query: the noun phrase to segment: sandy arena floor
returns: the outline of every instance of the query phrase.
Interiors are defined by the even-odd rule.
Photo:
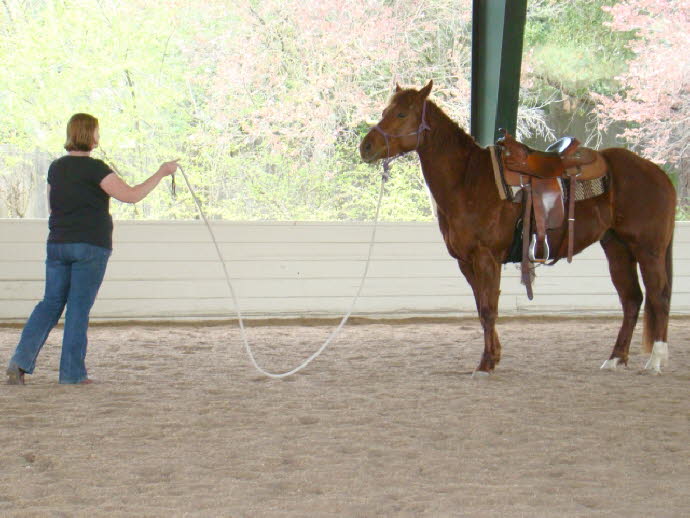
[[[56,384],[61,328],[51,334],[36,371],[24,387],[0,385],[0,516],[301,517],[688,517],[690,512],[690,319],[673,319],[669,333],[671,364],[660,377],[640,371],[645,359],[639,353],[640,325],[634,337],[630,368],[604,373],[598,367],[609,355],[618,327],[618,319],[545,319],[499,322],[505,354],[497,372],[484,381],[470,378],[483,346],[479,324],[474,319],[431,323],[371,323],[346,326],[339,339],[302,373],[282,381],[269,380],[256,372],[248,361],[235,324],[93,326],[90,333],[89,372],[100,384],[78,387]],[[259,363],[272,371],[289,370],[314,351],[334,328],[323,326],[257,326],[248,329]],[[4,366],[19,336],[19,328],[0,327],[0,358]]]

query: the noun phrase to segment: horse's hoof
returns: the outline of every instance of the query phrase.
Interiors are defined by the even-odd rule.
[[[600,369],[605,370],[616,370],[617,366],[619,365],[620,359],[616,357],[605,361],[600,368]]]
[[[474,379],[488,379],[490,373],[486,371],[475,370],[472,375],[473,380]]]
[[[652,370],[656,374],[661,374],[661,366],[667,366],[669,357],[668,348],[668,344],[664,342],[658,341],[654,343],[651,355],[645,367],[646,370]]]

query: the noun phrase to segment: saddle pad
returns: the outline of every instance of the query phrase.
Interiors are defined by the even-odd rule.
[[[575,201],[581,201],[599,196],[607,192],[607,176],[590,180],[581,180],[576,183],[575,190]],[[564,191],[567,186],[564,178],[559,180]]]

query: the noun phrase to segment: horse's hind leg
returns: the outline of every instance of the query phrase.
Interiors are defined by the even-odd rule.
[[[646,250],[636,253],[645,286],[644,332],[643,341],[643,348],[645,352],[650,353],[650,357],[645,367],[659,373],[662,365],[668,364],[668,345],[667,334],[670,309],[671,289],[671,246],[669,245],[665,253],[658,254]]]
[[[609,232],[601,242],[608,260],[611,279],[617,291],[622,305],[624,317],[616,342],[609,359],[604,362],[601,369],[615,369],[617,365],[622,364],[627,365],[631,339],[638,317],[643,297],[637,274],[637,262],[627,244],[622,241],[613,232]]]

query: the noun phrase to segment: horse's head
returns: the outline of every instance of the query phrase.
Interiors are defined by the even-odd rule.
[[[410,151],[416,150],[424,138],[424,130],[429,129],[425,120],[425,102],[433,86],[433,81],[431,81],[419,91],[412,89],[403,89],[396,85],[396,91],[388,105],[383,111],[382,118],[375,127],[371,129],[360,144],[360,155],[365,162],[371,163],[380,159],[391,158]]]

